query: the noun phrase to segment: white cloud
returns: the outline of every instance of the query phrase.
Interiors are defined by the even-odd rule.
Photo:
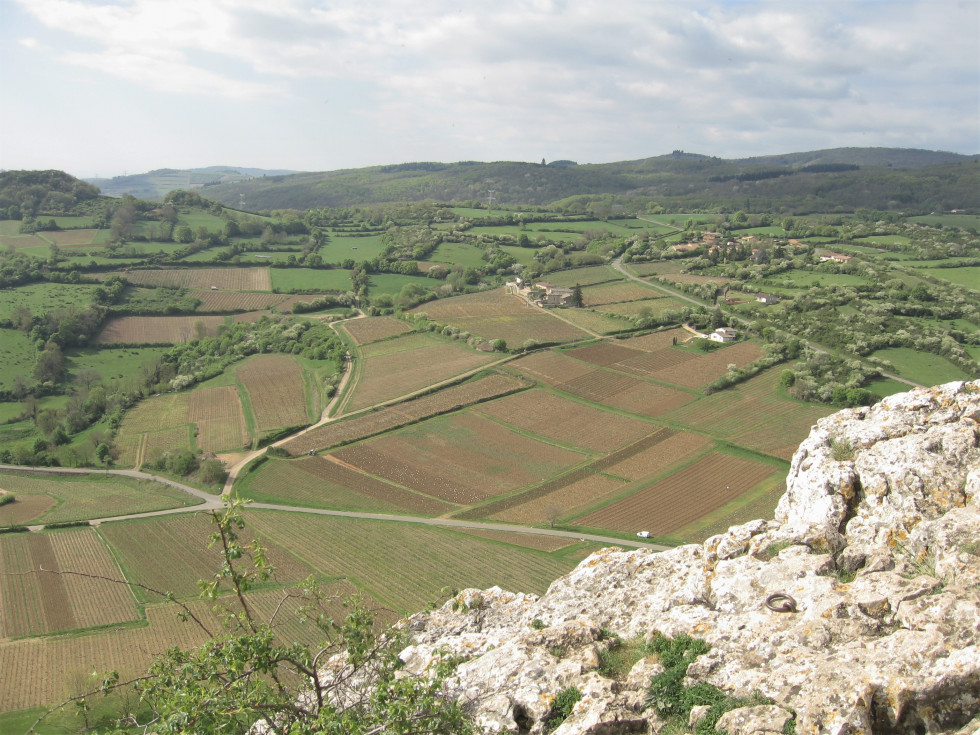
[[[803,2],[696,0],[672,2],[581,0],[500,0],[493,4],[472,4],[457,0],[423,0],[410,4],[386,0],[276,0],[17,0],[23,10],[60,37],[56,44],[41,36],[33,44],[79,70],[94,70],[158,92],[234,100],[288,98],[292,113],[320,114],[305,106],[309,99],[342,98],[366,136],[373,127],[403,138],[427,153],[437,153],[447,140],[474,149],[473,157],[517,157],[527,150],[564,145],[558,156],[601,160],[629,148],[651,154],[678,147],[714,146],[705,152],[721,155],[762,152],[779,141],[807,140],[812,147],[859,143],[874,125],[880,140],[933,147],[968,147],[976,138],[979,63],[975,32],[980,17],[980,3],[926,0]]]

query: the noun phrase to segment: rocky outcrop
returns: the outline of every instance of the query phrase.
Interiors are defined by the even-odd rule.
[[[795,454],[775,519],[753,521],[704,542],[661,553],[604,549],[592,555],[540,597],[497,590],[466,590],[439,609],[402,621],[415,642],[400,654],[408,671],[420,673],[440,649],[462,660],[453,683],[456,695],[467,699],[481,728],[498,732],[608,735],[659,732],[666,722],[646,700],[651,678],[664,671],[664,661],[643,642],[686,635],[705,641],[711,648],[687,665],[684,686],[706,683],[740,701],[713,726],[727,733],[883,733],[978,732],[980,721],[980,383],[955,383],[887,398],[874,407],[846,410],[821,420]],[[553,708],[557,693],[573,686],[583,695],[560,725]],[[686,724],[694,730],[707,714],[707,706],[692,708]]]

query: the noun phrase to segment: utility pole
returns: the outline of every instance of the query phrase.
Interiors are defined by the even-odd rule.
[[[487,190],[489,191],[488,204],[488,208],[491,213],[492,211],[492,204],[494,196],[495,190],[490,189],[492,190]]]

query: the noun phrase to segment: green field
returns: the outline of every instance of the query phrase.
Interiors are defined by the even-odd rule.
[[[980,215],[960,214],[951,214],[947,215],[927,215],[923,216],[909,217],[907,221],[917,223],[933,226],[952,227],[964,229],[974,228],[975,229],[980,229]]]
[[[81,284],[65,284],[42,282],[25,285],[15,289],[0,289],[0,320],[11,319],[17,306],[26,306],[34,316],[40,318],[56,309],[73,307],[80,308],[91,301],[97,285]]]
[[[429,602],[439,600],[445,588],[486,587],[495,586],[542,594],[554,579],[571,570],[578,560],[566,557],[567,551],[549,553],[491,541],[438,528],[392,522],[346,519],[264,511],[246,513],[246,519],[256,531],[274,541],[325,576],[346,578],[378,602],[401,614],[421,609]]]
[[[89,369],[97,371],[104,382],[116,379],[122,380],[137,376],[140,368],[151,363],[158,357],[166,353],[169,348],[163,347],[145,347],[139,348],[80,348],[66,351],[67,363],[70,374],[77,375],[80,370]]]
[[[855,239],[854,240],[855,243],[870,245],[903,245],[909,243],[909,238],[901,235],[874,235]]]
[[[970,376],[942,357],[931,353],[916,350],[909,348],[901,347],[882,349],[873,353],[875,357],[891,362],[897,372],[901,377],[914,381],[923,385],[930,386],[958,380],[969,380],[978,376]]]
[[[465,267],[479,267],[487,264],[482,257],[484,253],[482,249],[464,243],[442,242],[426,260],[427,262],[440,263],[448,265],[459,264]]]
[[[515,259],[519,263],[526,266],[532,265],[535,253],[538,252],[538,248],[527,248],[515,246],[504,245],[499,248]]]
[[[281,292],[302,291],[316,291],[320,292],[333,291],[349,291],[352,287],[349,271],[337,269],[281,268],[274,268],[270,270],[273,289]]]
[[[980,290],[980,267],[976,266],[969,267],[949,268],[917,268],[916,270],[924,274],[969,288],[975,290]]]
[[[822,272],[817,270],[811,271],[795,271],[779,274],[778,278],[789,279],[797,287],[808,288],[816,285],[829,286],[833,285],[840,286],[846,286],[867,285],[867,279],[856,275]]]
[[[181,491],[159,483],[112,475],[93,474],[74,477],[58,477],[47,475],[24,475],[0,471],[0,487],[15,494],[17,501],[0,507],[0,519],[15,513],[29,512],[36,508],[42,512],[27,518],[18,518],[16,523],[57,523],[174,508],[200,504],[200,500]],[[8,520],[0,525],[11,525]]]
[[[434,279],[422,276],[409,276],[393,274],[376,273],[370,275],[370,295],[375,296],[382,294],[388,294],[395,296],[399,294],[404,286],[411,284],[416,284],[427,290],[437,287],[441,282]]]
[[[23,376],[29,382],[33,375],[35,364],[35,349],[27,334],[17,330],[0,328],[0,353],[4,357],[0,363],[0,390],[8,390],[12,388],[18,375]]]
[[[884,397],[898,393],[906,392],[910,389],[909,385],[890,379],[884,378],[880,378],[868,382],[864,387],[879,397]]]
[[[371,260],[381,255],[385,246],[380,235],[372,235],[364,237],[356,237],[332,234],[329,240],[317,251],[325,263],[340,263],[347,259],[352,259],[359,263],[366,260]]]
[[[216,232],[222,232],[227,222],[225,218],[213,215],[203,211],[197,210],[190,212],[180,212],[178,218],[178,226],[185,225],[196,231],[200,227],[206,227],[209,231]]]
[[[572,287],[576,285],[586,286],[599,283],[623,280],[623,275],[611,267],[605,266],[591,266],[589,267],[571,269],[548,274],[541,279],[562,287]]]

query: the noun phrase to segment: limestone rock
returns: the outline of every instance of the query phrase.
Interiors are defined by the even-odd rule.
[[[575,686],[584,694],[556,735],[658,733],[667,723],[644,703],[650,679],[663,669],[655,656],[644,656],[638,641],[656,631],[668,636],[685,634],[705,640],[711,647],[687,668],[686,684],[707,683],[734,697],[762,696],[776,703],[732,710],[720,718],[718,729],[728,733],[780,732],[792,716],[797,733],[886,733],[976,732],[980,707],[980,382],[951,384],[886,398],[875,407],[845,410],[821,420],[795,454],[775,519],[746,523],[705,541],[661,553],[604,549],[590,556],[540,598],[499,590],[466,590],[438,610],[416,615],[401,624],[414,641],[401,655],[408,671],[420,673],[439,649],[464,659],[452,683],[454,693],[468,701],[480,727],[490,732],[545,733],[553,698],[565,687]],[[635,646],[639,660],[629,673],[617,680],[603,674],[607,650],[618,645]],[[773,593],[793,598],[793,613],[766,602]]]

